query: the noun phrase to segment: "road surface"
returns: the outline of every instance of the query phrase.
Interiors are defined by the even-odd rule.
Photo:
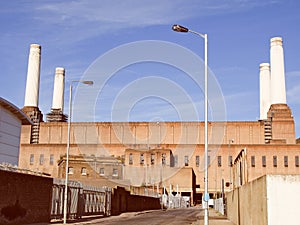
[[[145,212],[135,213],[125,213],[119,216],[115,216],[88,221],[88,225],[92,224],[111,225],[156,225],[168,224],[169,225],[187,225],[191,224],[196,221],[199,217],[201,209],[197,207],[193,207],[189,208],[179,209],[161,210],[149,211]],[[73,223],[76,224],[84,224],[83,220],[81,223]]]

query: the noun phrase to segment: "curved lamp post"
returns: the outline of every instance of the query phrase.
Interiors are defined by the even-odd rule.
[[[204,217],[204,225],[208,225],[208,202],[209,198],[208,189],[208,39],[207,34],[202,34],[191,30],[187,28],[176,24],[172,26],[173,31],[180,32],[189,32],[197,35],[203,38],[204,38],[204,46],[205,44],[204,51],[204,61],[205,65],[204,82],[204,91],[205,105],[204,109],[205,125],[205,129],[204,133],[205,135],[204,140],[205,150],[204,159],[205,169],[204,184],[205,188],[204,195],[204,200],[205,204],[204,209],[205,210]]]
[[[93,85],[93,81],[86,81],[74,80],[76,81],[71,81],[70,86],[69,105],[69,115],[68,122],[68,126],[67,149],[66,156],[65,181],[64,200],[64,205],[63,210],[64,208],[63,217],[63,223],[66,224],[67,216],[67,210],[68,192],[68,174],[69,160],[70,142],[70,130],[72,114],[72,88],[73,88],[72,84],[75,83],[80,83],[88,85]]]

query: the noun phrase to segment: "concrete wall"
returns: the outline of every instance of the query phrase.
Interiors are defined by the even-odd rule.
[[[267,183],[268,215],[268,225],[280,225],[284,224],[293,225],[298,225],[300,220],[300,210],[299,206],[300,200],[300,175],[267,175]]]
[[[300,175],[266,175],[242,186],[227,194],[227,217],[233,222],[238,225],[280,225],[284,224],[295,225],[299,224],[299,217],[300,209],[299,211],[300,193]]]
[[[266,200],[267,196],[266,191],[266,175],[252,182],[242,186],[227,194],[227,215],[229,219],[238,225],[267,225],[267,204]]]
[[[50,207],[52,188],[53,179],[51,178],[42,177],[31,175],[12,172],[0,170],[0,224],[12,225],[16,225],[32,223],[43,222],[49,222],[50,218]]]

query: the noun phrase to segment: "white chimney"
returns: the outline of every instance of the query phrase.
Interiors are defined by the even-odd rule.
[[[26,86],[25,99],[24,106],[38,107],[39,93],[40,73],[41,52],[41,46],[37,44],[31,44],[30,46],[30,50],[28,64],[27,79]]]
[[[271,83],[270,64],[268,63],[261,63],[260,66],[260,120],[264,120],[267,119],[267,113],[270,107],[271,103],[271,95],[270,91],[271,87]]]
[[[280,37],[275,37],[270,40],[270,54],[271,76],[271,104],[286,104],[286,96],[285,79],[284,60],[284,56],[282,44],[282,38]]]
[[[59,110],[62,112],[63,112],[64,104],[64,89],[65,73],[65,69],[60,67],[57,67],[55,71],[54,87],[53,94],[52,109]]]

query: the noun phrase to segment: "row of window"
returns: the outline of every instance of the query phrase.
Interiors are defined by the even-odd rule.
[[[45,163],[45,159],[44,154],[40,154],[39,159],[39,163],[40,165],[44,165]],[[55,155],[51,154],[49,159],[49,163],[50,165],[54,165],[54,156]],[[35,160],[34,154],[30,154],[30,165],[33,165],[34,164],[34,160]]]
[[[145,161],[145,158],[144,153],[141,153],[140,156],[140,164],[143,165],[144,165]],[[151,165],[154,165],[155,163],[155,155],[153,152],[151,155],[150,161],[151,159]],[[166,165],[166,153],[162,153],[162,164],[165,165]],[[129,155],[129,165],[132,165],[133,163],[133,155],[131,152]]]
[[[87,169],[86,167],[82,167],[81,170],[81,174],[82,176],[86,176],[87,174]],[[113,168],[112,175],[112,176],[117,177],[119,175],[118,170],[119,169]],[[105,173],[105,168],[100,168],[99,170],[99,174],[102,176],[103,176],[107,175]],[[68,167],[68,174],[74,174],[74,168],[72,167]]]
[[[290,166],[289,165],[289,158],[288,156],[284,156],[283,159],[283,165],[286,167]],[[266,167],[267,166],[266,161],[266,156],[262,156],[261,160],[262,166],[262,167]],[[273,167],[277,167],[278,163],[278,158],[277,156],[273,156]],[[294,163],[295,167],[299,167],[299,156],[295,156],[294,161]],[[256,163],[255,156],[251,156],[251,166],[254,167],[255,167]]]

